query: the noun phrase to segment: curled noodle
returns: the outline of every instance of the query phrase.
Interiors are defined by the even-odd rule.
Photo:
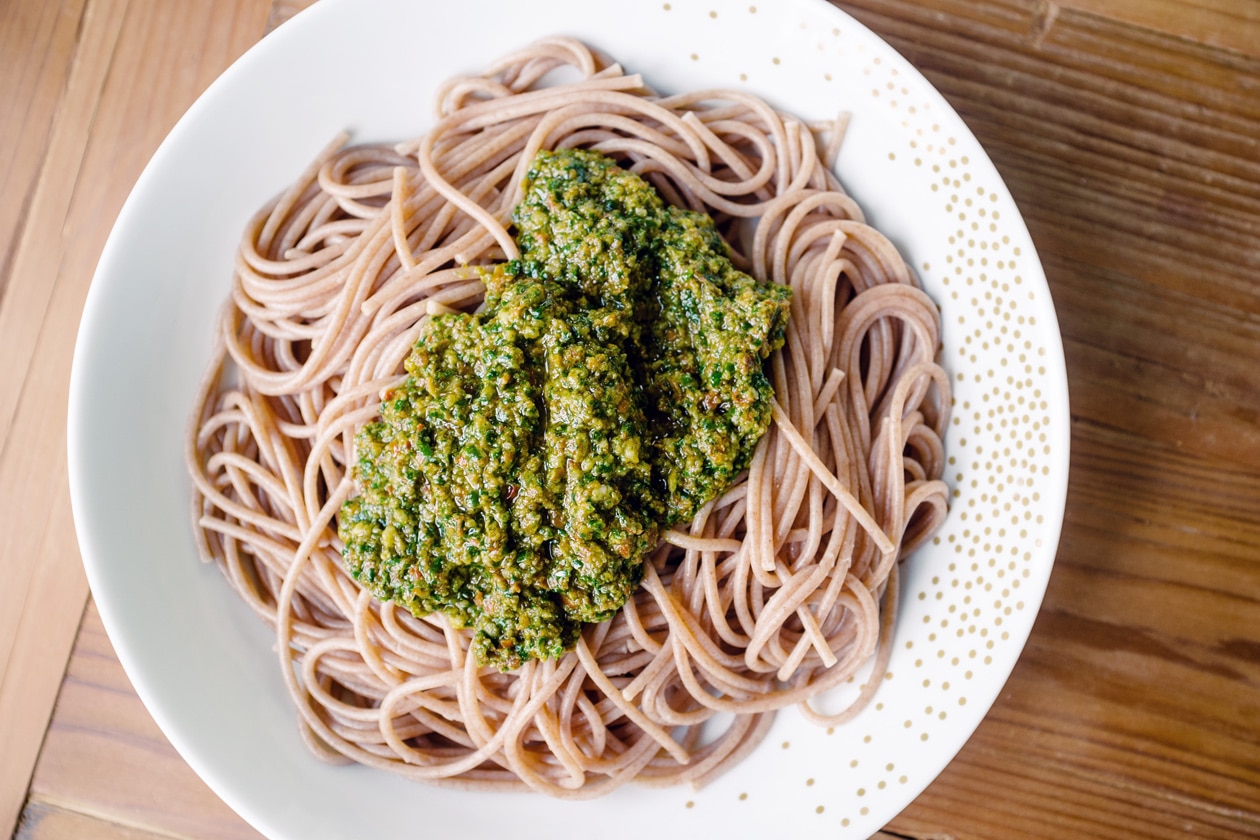
[[[949,410],[948,380],[937,363],[940,314],[889,241],[870,226],[819,156],[834,154],[842,121],[829,139],[744,92],[703,91],[661,98],[575,41],[556,37],[503,58],[481,76],[453,78],[438,91],[439,122],[424,136],[397,146],[350,146],[340,137],[289,188],[250,219],[238,251],[235,276],[186,441],[197,543],[252,608],[276,629],[280,665],[308,743],[324,759],[357,762],[437,784],[592,798],[631,780],[650,785],[701,784],[748,754],[765,735],[776,710],[793,705],[824,726],[847,720],[870,698],[887,662],[896,605],[898,563],[942,522],[947,504],[942,443]],[[471,632],[452,627],[442,614],[417,617],[362,590],[341,565],[335,516],[350,493],[355,431],[376,416],[380,392],[401,380],[403,361],[431,313],[476,309],[485,291],[474,268],[516,256],[508,225],[526,168],[537,149],[576,146],[599,150],[650,181],[668,202],[711,213],[741,269],[794,290],[787,340],[767,365],[776,395],[773,422],[744,477],[685,524],[668,531],[648,562],[643,585],[613,620],[586,628],[574,652],[507,673],[479,666],[470,653]],[[874,674],[848,709],[826,716],[810,704],[819,694],[854,678],[874,660]],[[579,80],[539,88],[540,79],[561,66]]]

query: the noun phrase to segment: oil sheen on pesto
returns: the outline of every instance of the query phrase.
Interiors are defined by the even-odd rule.
[[[480,313],[441,315],[428,319],[405,365],[409,378],[383,396],[380,421],[367,424],[356,437],[358,494],[345,503],[338,523],[348,569],[380,599],[394,601],[417,615],[443,611],[458,625],[473,628],[478,659],[508,670],[531,658],[557,657],[575,644],[583,623],[609,620],[633,593],[663,527],[689,519],[748,466],[756,443],[769,425],[772,390],[762,363],[783,341],[791,293],[783,286],[761,283],[735,269],[709,216],[667,206],[651,186],[596,152],[540,152],[526,178],[524,198],[512,214],[521,257],[486,273],[486,303]]]

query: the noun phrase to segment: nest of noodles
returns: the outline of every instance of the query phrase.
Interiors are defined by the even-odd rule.
[[[186,443],[199,548],[277,633],[280,668],[308,743],[323,759],[358,762],[431,783],[591,798],[632,780],[646,784],[703,783],[747,755],[766,733],[776,710],[793,704],[821,725],[837,725],[868,703],[885,668],[896,609],[898,562],[936,528],[946,513],[942,442],[949,406],[948,379],[938,364],[939,312],[890,242],[868,224],[830,170],[845,121],[813,127],[745,93],[709,90],[663,97],[577,41],[556,37],[506,56],[480,75],[450,79],[438,92],[438,123],[424,136],[398,146],[346,146],[340,137],[290,187],[249,221]],[[516,257],[507,225],[526,167],[538,148],[595,148],[652,183],[668,203],[712,214],[739,269],[794,290],[786,344],[767,364],[776,395],[774,419],[745,475],[652,553],[639,591],[611,621],[587,627],[572,653],[503,674],[470,656],[470,635],[437,614],[420,617],[374,599],[344,571],[334,518],[351,491],[354,431],[376,416],[380,392],[397,383],[422,321],[434,312],[476,309],[484,290],[473,267]],[[823,715],[809,700],[858,676],[866,666],[872,674],[843,711]]]

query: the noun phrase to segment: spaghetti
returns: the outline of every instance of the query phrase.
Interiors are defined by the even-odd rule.
[[[507,56],[478,76],[452,78],[438,92],[438,123],[424,137],[396,146],[335,144],[248,224],[187,439],[196,539],[250,606],[276,629],[281,669],[307,741],[322,758],[363,763],[431,783],[592,798],[631,780],[650,785],[702,783],[749,753],[766,733],[776,710],[792,705],[823,726],[849,719],[869,700],[886,665],[896,610],[898,561],[935,530],[947,511],[942,441],[949,408],[948,379],[936,362],[940,314],[888,240],[869,226],[820,156],[835,155],[842,123],[818,131],[745,93],[708,91],[663,97],[576,41],[555,37]],[[526,168],[538,150],[573,147],[599,150],[650,181],[668,203],[712,214],[740,269],[793,290],[786,344],[767,363],[776,396],[772,422],[745,474],[683,527],[671,529],[647,561],[642,586],[612,620],[586,628],[571,653],[502,673],[471,654],[471,631],[373,599],[343,568],[335,518],[355,487],[350,473],[356,429],[377,417],[381,392],[401,382],[403,361],[432,313],[475,310],[485,291],[476,268],[519,256],[507,226]],[[819,694],[858,677],[865,665],[874,670],[846,710],[826,715],[810,704]]]

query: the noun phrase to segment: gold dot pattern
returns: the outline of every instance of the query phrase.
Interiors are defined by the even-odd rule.
[[[944,476],[951,489],[951,511],[944,528],[903,564],[902,596],[889,667],[883,674],[860,673],[818,706],[840,708],[872,679],[881,683],[876,699],[858,717],[844,725],[817,729],[794,713],[781,713],[764,745],[739,768],[699,790],[676,793],[688,819],[739,806],[739,820],[771,808],[800,836],[865,837],[876,830],[928,784],[982,717],[1010,673],[1040,602],[1053,558],[1066,483],[1067,417],[1061,346],[1045,280],[1019,213],[995,170],[957,115],[915,70],[851,19],[831,9],[793,3],[780,21],[781,9],[672,0],[662,11],[693,22],[697,36],[678,57],[711,86],[750,90],[778,105],[782,90],[817,88],[817,111],[795,110],[807,119],[829,120],[842,108],[851,114],[837,170],[860,204],[870,212],[869,196],[895,190],[900,207],[914,207],[914,219],[902,219],[897,208],[876,207],[869,220],[893,239],[942,311],[943,363],[951,377],[953,394]],[[728,44],[752,42],[754,48],[731,50]]]

